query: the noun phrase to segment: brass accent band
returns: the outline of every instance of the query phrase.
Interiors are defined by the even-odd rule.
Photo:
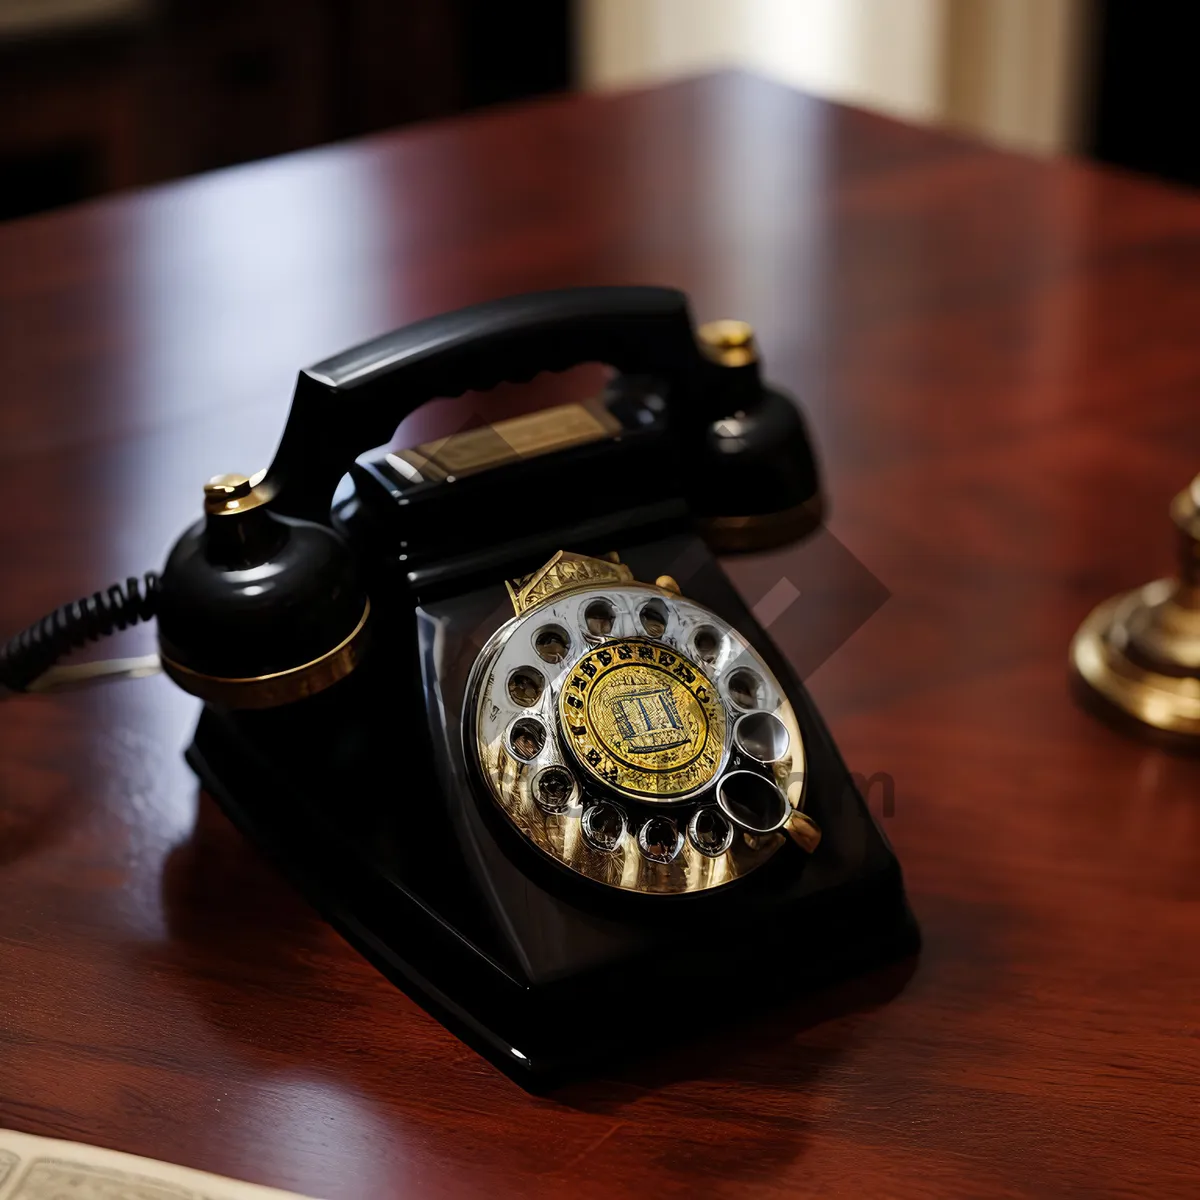
[[[290,703],[318,693],[338,682],[356,668],[362,660],[367,641],[370,603],[367,599],[361,618],[352,632],[330,651],[304,664],[278,672],[252,677],[236,678],[205,675],[175,662],[159,649],[164,672],[184,690],[210,703],[236,709],[264,709]]]
[[[697,519],[698,531],[715,553],[745,553],[774,548],[803,538],[818,528],[824,517],[824,505],[822,495],[818,494],[796,506],[778,512],[743,516],[723,516],[701,517]]]

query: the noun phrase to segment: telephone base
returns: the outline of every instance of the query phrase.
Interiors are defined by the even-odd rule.
[[[810,757],[812,801],[825,837],[811,860],[791,843],[754,875],[704,897],[599,896],[606,889],[563,888],[557,876],[530,872],[470,799],[444,794],[427,753],[409,753],[397,730],[396,679],[412,677],[383,651],[345,683],[283,713],[204,711],[187,757],[203,784],[232,820],[277,864],[322,915],[388,978],[524,1087],[538,1091],[718,1027],[739,1012],[782,1001],[917,952],[920,936],[906,901],[899,865],[856,789],[819,714],[798,682],[794,698]],[[749,630],[758,627],[716,568],[702,583],[705,601]],[[761,635],[778,671],[788,669]],[[648,552],[661,562],[661,545]]]

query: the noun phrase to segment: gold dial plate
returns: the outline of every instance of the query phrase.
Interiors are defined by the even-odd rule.
[[[789,814],[801,812],[805,791],[805,753],[798,723],[781,685],[741,634],[705,607],[662,587],[631,583],[584,586],[557,594],[512,618],[493,634],[478,656],[468,686],[463,735],[491,797],[524,838],[563,867],[595,881],[626,890],[659,894],[698,892],[721,886],[758,868],[783,847],[784,833],[750,834],[728,822],[716,801],[717,784],[747,764],[733,738],[738,719],[748,712],[770,714],[781,726],[784,751],[759,770],[774,782]],[[611,620],[596,622],[597,608]]]
[[[583,654],[560,689],[558,706],[562,735],[583,770],[616,791],[655,801],[683,800],[712,782],[726,753],[726,711],[712,683],[684,653],[645,638],[610,639]]]

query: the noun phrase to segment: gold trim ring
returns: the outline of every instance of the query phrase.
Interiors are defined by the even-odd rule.
[[[713,516],[697,518],[698,532],[714,552],[720,554],[745,553],[775,548],[798,540],[811,534],[821,523],[824,513],[823,495],[817,494],[795,506],[781,511],[743,516]]]
[[[235,709],[263,709],[287,704],[321,692],[351,673],[361,663],[366,646],[370,605],[368,598],[358,623],[348,636],[326,653],[306,663],[274,673],[244,678],[213,676],[194,671],[172,660],[160,650],[160,658],[165,673],[182,689],[210,703]]]

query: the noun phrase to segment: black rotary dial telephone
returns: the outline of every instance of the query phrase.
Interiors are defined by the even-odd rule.
[[[636,1051],[720,1018],[731,1005],[772,992],[787,994],[916,948],[897,861],[871,819],[810,697],[738,597],[712,555],[795,542],[821,521],[818,469],[796,404],[763,382],[748,326],[720,321],[694,332],[684,296],[664,288],[587,288],[514,297],[417,323],[301,371],[275,461],[257,476],[219,476],[205,485],[204,516],[175,543],[163,571],[62,608],[11,641],[0,659],[0,679],[10,691],[37,689],[67,650],[154,615],[163,670],[205,703],[187,758],[210,793],[378,967],[519,1080],[545,1083],[618,1051]],[[367,454],[424,402],[597,360],[615,369],[603,395],[399,452]]]

